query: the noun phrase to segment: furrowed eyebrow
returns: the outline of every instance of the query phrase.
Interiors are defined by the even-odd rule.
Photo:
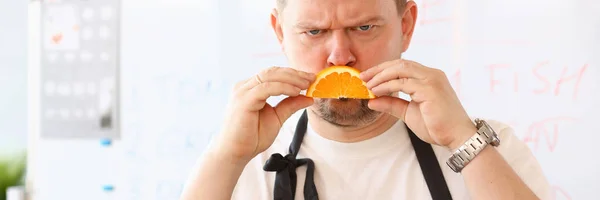
[[[357,26],[367,25],[376,23],[380,23],[384,21],[384,18],[381,16],[372,16],[370,17],[364,19],[366,20],[358,20],[355,22],[350,23],[351,28],[352,27]]]
[[[326,26],[315,23],[307,22],[299,22],[294,25],[294,26],[296,29],[307,30],[311,30],[324,29],[328,28]]]
[[[366,18],[354,21],[355,22],[348,23],[350,24],[345,27],[353,27],[383,22],[384,20],[385,19],[381,16],[371,16]],[[325,29],[329,28],[325,25],[307,21],[302,21],[295,24],[294,27],[298,29],[305,30],[315,30]]]

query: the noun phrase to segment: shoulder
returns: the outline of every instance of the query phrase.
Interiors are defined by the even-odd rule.
[[[500,145],[496,148],[506,160],[508,162],[512,165],[521,165],[527,163],[538,163],[536,158],[531,151],[528,145],[522,140],[518,136],[513,128],[507,124],[503,122],[497,120],[491,119],[483,119],[489,124],[498,135],[500,139]]]
[[[506,161],[521,178],[534,192],[541,199],[547,199],[552,198],[552,192],[551,187],[537,159],[527,144],[522,140],[518,136],[513,128],[507,124],[493,119],[484,119],[495,131],[500,139],[500,145],[496,148]]]
[[[280,130],[277,137],[273,143],[269,148],[252,159],[245,167],[237,182],[232,195],[232,200],[239,199],[248,199],[248,197],[253,197],[253,199],[270,199],[274,197],[272,193],[274,185],[275,177],[275,172],[268,172],[263,170],[263,166],[272,154],[278,153],[285,156],[287,153],[289,145],[293,137],[296,125],[301,115],[304,110],[300,110],[285,121],[284,124]]]

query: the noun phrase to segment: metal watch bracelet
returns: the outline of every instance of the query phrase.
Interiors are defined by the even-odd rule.
[[[462,145],[456,150],[446,163],[454,172],[461,172],[463,168],[469,164],[484,148],[491,144],[495,146],[499,144],[499,141],[495,133],[491,128],[485,121],[481,120],[476,120],[478,129],[478,131]]]

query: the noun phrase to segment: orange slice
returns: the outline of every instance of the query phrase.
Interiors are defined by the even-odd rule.
[[[375,98],[375,95],[366,87],[366,83],[359,78],[360,71],[354,68],[346,66],[332,66],[320,71],[316,76],[316,80],[311,84],[306,93],[306,97],[321,98],[334,98],[371,99]]]

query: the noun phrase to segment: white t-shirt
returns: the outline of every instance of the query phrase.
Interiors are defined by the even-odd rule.
[[[399,120],[395,125],[382,134],[369,140],[353,143],[342,143],[326,139],[314,132],[309,123],[305,137],[296,158],[311,158],[315,164],[314,180],[320,200],[358,200],[375,199],[379,200],[394,199],[432,199],[422,173],[404,123]],[[293,137],[296,125],[301,114],[302,109],[287,120],[272,146],[249,162],[238,181],[231,199],[239,200],[258,199],[273,199],[273,188],[276,173],[264,171],[263,166],[272,153],[279,153],[284,156],[288,154],[288,149]],[[537,161],[528,148],[513,132],[509,127],[496,121],[487,120],[501,138],[501,145],[497,148],[507,161],[524,181],[542,199],[548,199],[552,198],[551,189]],[[445,163],[451,153],[441,147],[434,145],[433,148],[444,175],[448,187],[454,199],[470,199],[466,186],[461,175],[452,171]],[[297,179],[296,200],[303,200],[303,190],[307,166],[303,165],[296,169]]]

